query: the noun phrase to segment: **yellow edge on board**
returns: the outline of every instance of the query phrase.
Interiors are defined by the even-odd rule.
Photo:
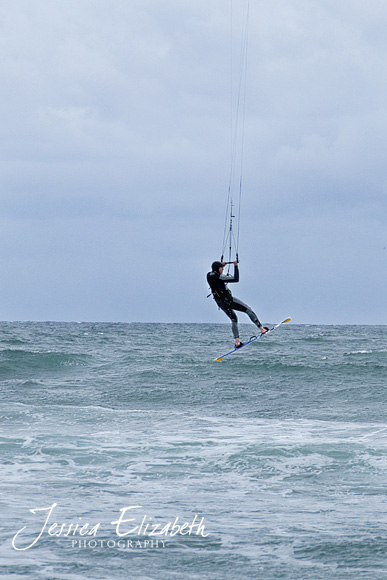
[[[286,319],[279,324],[284,324],[290,322],[291,320],[291,318],[288,318]],[[224,356],[221,357],[216,359],[215,362],[221,362],[219,361],[223,360]]]

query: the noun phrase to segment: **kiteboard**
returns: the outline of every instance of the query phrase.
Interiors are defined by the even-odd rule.
[[[291,321],[291,318],[287,318],[281,322],[272,327],[273,328],[268,329],[266,333],[261,333],[260,335],[252,337],[249,341],[245,343],[241,346],[237,348],[235,348],[231,351],[227,353],[216,359],[214,361],[218,362],[222,360],[227,356],[235,352],[240,350],[244,347],[259,339],[260,338],[265,336],[283,324],[285,324]]]

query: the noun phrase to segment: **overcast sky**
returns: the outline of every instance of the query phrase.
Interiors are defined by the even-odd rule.
[[[35,320],[197,322],[227,322],[208,294],[205,277],[212,261],[220,258],[230,165],[230,1],[220,0],[4,0],[0,1],[1,147],[0,200],[1,283],[0,288],[0,320]],[[251,0],[250,9],[243,188],[240,242],[240,283],[232,288],[234,295],[251,305],[263,321],[273,323],[291,315],[295,323],[387,324],[386,292],[387,288],[387,3],[383,0]],[[245,0],[234,0],[234,19],[237,23]]]

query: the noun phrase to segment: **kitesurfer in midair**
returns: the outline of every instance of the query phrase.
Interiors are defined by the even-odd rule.
[[[232,328],[236,349],[243,345],[239,338],[238,319],[235,310],[245,312],[254,324],[258,327],[262,334],[266,333],[268,329],[262,325],[257,316],[250,307],[238,299],[233,297],[231,291],[227,288],[227,283],[235,283],[239,281],[239,270],[237,261],[234,262],[234,277],[223,273],[224,267],[227,263],[216,261],[212,265],[212,271],[207,274],[207,280],[211,289],[212,294],[219,308],[224,311],[227,316],[231,319]]]

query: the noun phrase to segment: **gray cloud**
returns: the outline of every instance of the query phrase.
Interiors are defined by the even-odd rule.
[[[19,0],[0,4],[1,38],[0,210],[3,277],[0,291],[2,319],[32,319],[224,321],[210,300],[206,300],[205,269],[220,254],[230,159],[230,52],[229,7],[222,2],[142,1]],[[384,73],[387,55],[387,41],[384,30],[387,8],[384,2],[287,2],[251,4],[244,157],[244,182],[241,231],[241,280],[236,294],[258,308],[262,319],[274,320],[290,314],[299,322],[386,323],[386,187],[384,155],[387,145],[387,83]]]

